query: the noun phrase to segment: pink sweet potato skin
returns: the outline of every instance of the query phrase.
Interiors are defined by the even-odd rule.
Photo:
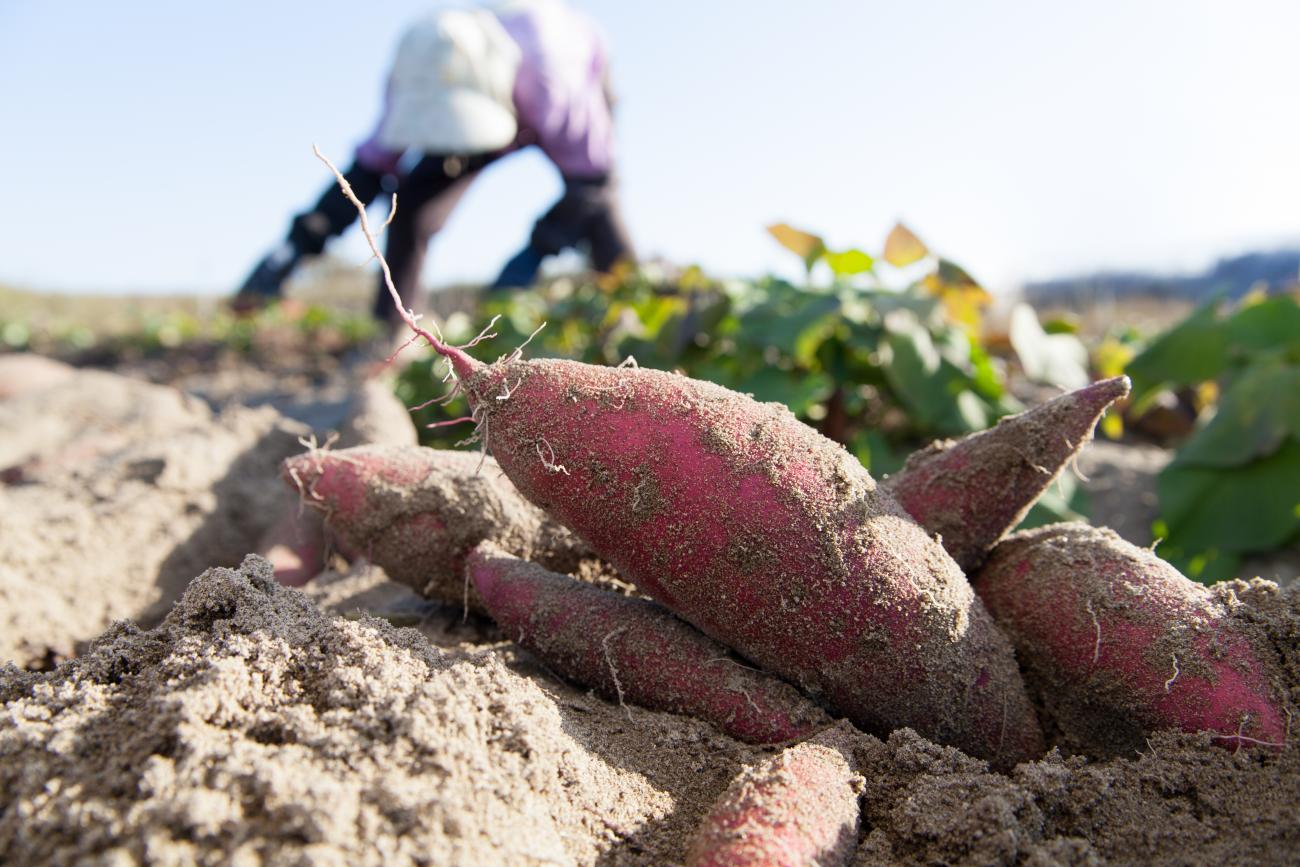
[[[1019,414],[1000,420],[996,426],[955,441],[939,441],[910,456],[904,468],[883,483],[911,516],[930,532],[939,535],[944,548],[968,574],[979,566],[995,544],[1015,527],[1075,454],[1090,440],[1097,421],[1108,406],[1129,393],[1128,377],[1118,377],[1097,382]]]
[[[1038,754],[1043,742],[1011,651],[951,558],[843,449],[801,423],[782,405],[763,404],[715,385],[648,369],[606,368],[554,359],[496,364],[468,371],[464,383],[492,453],[521,492],[569,527],[638,587],[710,636],[831,705],[869,732],[886,732],[905,726],[1005,766]]]
[[[737,739],[758,745],[801,739],[832,724],[823,711],[783,680],[742,665],[730,652],[652,601],[627,597],[551,572],[485,543],[469,556],[466,569],[490,614],[506,634],[537,655],[549,669],[608,698],[703,719]]]
[[[846,864],[856,848],[862,778],[855,773],[851,764],[851,733],[842,726],[787,749],[737,777],[706,816],[693,841],[686,860],[688,867],[757,867],[819,865],[826,867]]]
[[[371,445],[335,451],[312,451],[286,460],[281,471],[286,482],[301,493],[304,503],[322,512],[328,527],[346,547],[380,565],[390,577],[433,599],[459,605],[466,601],[464,558],[483,540],[493,540],[509,552],[533,559],[559,571],[571,571],[588,552],[572,534],[527,502],[503,476],[493,460],[469,453],[407,446]],[[482,612],[480,599],[471,591],[467,597],[470,608]]]
[[[1113,532],[1080,524],[1059,524],[1014,534],[999,545],[975,579],[976,590],[1013,641],[1050,716],[1068,745],[1097,756],[1123,755],[1141,748],[1151,731],[1165,728],[1214,733],[1216,744],[1236,748],[1258,742],[1280,746],[1287,736],[1276,660],[1253,626],[1237,618],[1204,587],[1191,581],[1151,552],[1125,542]]]

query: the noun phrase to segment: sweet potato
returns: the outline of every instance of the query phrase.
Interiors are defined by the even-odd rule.
[[[931,533],[938,534],[945,549],[967,573],[976,569],[999,539],[1013,529],[1076,453],[1091,439],[1094,426],[1108,405],[1130,392],[1127,376],[1099,381],[1000,422],[994,427],[958,440],[939,441],[912,455],[903,469],[883,483],[914,518]]]
[[[1287,729],[1277,686],[1281,678],[1271,651],[1250,625],[1235,618],[1206,588],[1191,581],[1151,552],[1125,542],[1113,532],[1080,524],[1059,524],[1014,534],[998,545],[975,579],[976,590],[1016,645],[1019,656],[1056,725],[1070,744],[1095,755],[1117,755],[1138,749],[1152,730],[1166,728],[1213,733],[1216,744],[1232,747],[1254,744],[1281,745]]]
[[[469,555],[466,569],[488,611],[504,632],[540,658],[551,670],[610,699],[704,719],[731,736],[750,743],[765,744],[799,739],[832,724],[821,709],[782,680],[744,665],[727,650],[653,602],[612,593],[507,554],[486,542]]]
[[[372,445],[334,451],[312,451],[286,460],[281,470],[285,481],[302,493],[303,501],[323,513],[327,527],[349,548],[382,567],[391,578],[412,587],[427,597],[458,605],[468,599],[469,608],[482,612],[481,599],[465,584],[464,561],[469,552],[483,540],[493,540],[506,550],[560,571],[572,571],[588,553],[583,545],[568,531],[521,497],[490,458],[482,463],[478,454],[413,447]]]
[[[1039,753],[1041,736],[1010,648],[950,557],[844,449],[801,423],[782,405],[763,404],[715,385],[660,371],[601,367],[560,360],[504,360],[486,367],[458,350],[444,346],[480,423],[480,434],[518,490],[570,528],[638,587],[710,636],[831,705],[868,731],[887,732],[904,725],[1005,766]]]
[[[803,743],[788,748],[754,768],[743,771],[718,800],[700,826],[685,860],[689,867],[772,867],[776,865],[821,865],[825,867],[846,864],[856,847],[859,816],[858,798],[864,781],[852,768],[850,733],[843,724]]]
[[[277,580],[287,586],[302,586],[319,574],[325,566],[325,555],[328,545],[322,514],[316,510],[304,510],[293,502],[259,541],[257,550],[272,563]],[[417,432],[406,407],[386,384],[372,379],[361,383],[354,392],[334,445],[340,449],[364,445],[418,446]]]

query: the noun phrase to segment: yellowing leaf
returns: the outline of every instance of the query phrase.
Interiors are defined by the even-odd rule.
[[[979,286],[951,291],[944,294],[942,300],[949,318],[961,324],[970,334],[978,336],[982,328],[983,309],[991,303],[991,299],[987,292]]]
[[[1112,337],[1107,337],[1101,343],[1094,347],[1091,353],[1091,363],[1099,378],[1109,378],[1123,374],[1128,364],[1135,355],[1135,351],[1133,347]],[[1117,440],[1123,435],[1124,429],[1123,411],[1119,408],[1111,407],[1101,420],[1099,428],[1108,439]]]
[[[982,327],[982,309],[992,303],[992,296],[963,269],[954,263],[941,259],[935,272],[922,279],[922,286],[931,294],[940,299],[950,320],[960,324],[972,335],[978,335]]]
[[[626,283],[634,275],[636,267],[632,262],[626,259],[619,259],[608,272],[596,275],[596,283],[599,288],[607,293],[614,291]]]
[[[768,225],[767,230],[772,237],[784,247],[802,258],[807,266],[811,267],[826,249],[823,241],[820,237],[783,223]]]
[[[1113,409],[1106,413],[1100,423],[1100,428],[1105,436],[1109,439],[1114,440],[1119,440],[1122,436],[1124,431],[1123,414],[1117,410]]]
[[[1240,300],[1238,308],[1242,309],[1256,305],[1268,300],[1269,296],[1269,286],[1268,282],[1263,280],[1254,282]]]
[[[1100,378],[1109,378],[1122,375],[1135,354],[1133,346],[1121,342],[1113,337],[1108,337],[1092,350],[1092,364]]]
[[[891,230],[885,242],[883,257],[888,263],[896,267],[902,267],[915,263],[929,254],[929,250],[919,238],[900,222]]]
[[[1198,385],[1195,390],[1195,405],[1198,412],[1218,403],[1220,392],[1218,382],[1214,380],[1208,380]]]

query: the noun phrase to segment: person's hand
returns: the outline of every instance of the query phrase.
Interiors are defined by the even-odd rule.
[[[283,284],[300,258],[291,244],[286,242],[263,258],[246,279],[230,302],[233,310],[237,313],[244,314],[257,311],[281,296]]]

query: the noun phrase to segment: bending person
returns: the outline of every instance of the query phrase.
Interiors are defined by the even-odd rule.
[[[383,115],[371,136],[357,148],[353,164],[344,173],[358,198],[367,205],[387,189],[396,189],[400,207],[386,234],[386,257],[405,306],[418,309],[418,284],[430,238],[441,229],[475,177],[496,159],[527,146],[537,145],[559,169],[566,188],[562,198],[538,221],[525,248],[507,263],[495,286],[529,286],[545,258],[572,247],[589,253],[593,267],[603,271],[634,254],[619,209],[613,167],[613,124],[605,41],[593,21],[558,0],[526,0],[487,10],[443,10],[424,17],[407,29],[400,43],[388,81]],[[235,297],[236,306],[252,306],[279,295],[284,282],[304,257],[317,255],[356,219],[356,210],[333,183],[311,209],[294,217],[286,240],[261,261]],[[396,313],[382,284],[375,303],[376,316],[396,326]]]

